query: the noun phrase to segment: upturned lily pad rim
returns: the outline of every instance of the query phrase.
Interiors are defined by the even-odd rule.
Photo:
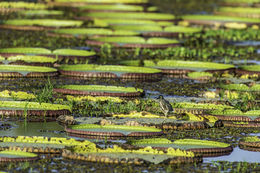
[[[149,132],[161,132],[161,129],[154,128],[150,127],[137,126],[133,126],[117,125],[105,125],[101,126],[103,125],[91,124],[79,124],[81,125],[76,125],[68,126],[68,128],[70,128],[74,130],[81,129],[92,129],[96,128],[105,129],[110,129],[127,130],[133,130],[137,131],[140,130],[142,132],[146,131]]]
[[[149,68],[141,67],[132,67],[128,66],[110,65],[100,65],[90,64],[87,64],[83,65],[63,65],[59,68],[60,70],[69,71],[93,71],[93,70],[97,71],[110,72],[110,71],[117,72],[136,73],[160,73],[161,71],[161,70]]]
[[[215,115],[233,116],[259,116],[260,119],[260,110],[254,110],[248,111],[244,113],[242,111],[235,109],[224,109],[226,110],[221,111],[223,110],[215,110],[210,113],[210,114]]]
[[[143,90],[138,88],[130,87],[111,86],[101,85],[64,85],[59,88],[61,88],[65,89],[78,90],[83,91],[87,91],[92,90],[90,91],[95,91],[110,92],[108,91],[117,92],[143,92]]]

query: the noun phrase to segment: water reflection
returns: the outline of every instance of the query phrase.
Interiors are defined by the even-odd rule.
[[[221,161],[238,162],[243,162],[260,163],[260,153],[258,152],[254,152],[240,149],[239,147],[236,147],[230,155],[226,156],[216,157],[210,158],[206,158],[205,157],[204,162],[208,163],[214,161]]]

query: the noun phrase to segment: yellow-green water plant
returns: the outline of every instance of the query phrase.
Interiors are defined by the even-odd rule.
[[[243,141],[248,142],[260,142],[260,138],[257,136],[250,136],[242,138]]]
[[[53,137],[35,136],[18,136],[16,137],[0,137],[0,148],[12,148],[30,150],[30,149],[34,152],[54,152],[61,152],[61,149],[65,149],[65,147],[78,146],[76,145],[82,146],[86,146],[95,145],[95,144],[87,140],[80,141],[72,138]]]
[[[68,101],[83,102],[87,100],[89,101],[98,102],[104,102],[109,101],[117,103],[121,103],[125,100],[122,100],[122,99],[118,97],[102,96],[95,97],[93,96],[77,96],[67,95],[66,98]]]
[[[57,69],[48,67],[36,66],[17,65],[0,65],[0,72],[17,72],[22,74],[26,76],[28,73],[33,72],[39,72],[44,73],[53,72],[57,72]]]
[[[0,98],[5,98],[17,100],[29,100],[34,99],[36,98],[34,94],[29,93],[21,91],[15,91],[3,90],[5,91],[1,91],[0,94]]]
[[[53,27],[78,27],[82,25],[84,23],[81,21],[71,20],[67,20],[49,19],[11,19],[3,21],[2,20],[2,24],[8,25],[23,26],[36,26]]]
[[[11,53],[20,54],[51,54],[51,51],[45,48],[29,47],[17,47],[13,48],[2,48],[0,49],[0,53],[6,53],[13,54]]]
[[[250,87],[244,84],[228,84],[226,85],[220,85],[220,88],[228,90],[243,91],[252,92],[256,92],[260,91],[260,84],[255,84],[251,86]]]
[[[260,72],[260,65],[247,65],[245,66],[240,66],[239,68],[243,70],[255,72]]]
[[[133,19],[137,19],[135,20],[141,19],[158,20],[174,20],[175,18],[175,16],[171,14],[155,13],[134,12],[125,13],[121,12],[112,12],[108,13],[102,12],[90,12],[92,13],[87,13],[82,16],[96,18],[110,18]]]
[[[45,9],[49,7],[45,4],[41,3],[37,3],[21,2],[9,2],[3,1],[5,2],[0,2],[0,9],[2,8],[7,9],[11,8],[16,9],[35,9],[33,10]]]
[[[228,105],[220,104],[216,104],[204,103],[200,103],[184,102],[174,102],[176,103],[172,103],[170,104],[174,107],[172,108],[176,108],[193,109],[202,109],[215,110],[219,110],[221,111],[225,109],[232,109],[233,107]]]
[[[196,161],[192,159],[195,158],[195,154],[193,152],[189,151],[182,151],[184,150],[170,148],[165,151],[160,151],[156,149],[152,149],[151,147],[146,147],[141,149],[133,150],[124,149],[114,144],[113,148],[101,149],[97,149],[95,152],[94,150],[90,151],[90,149],[86,147],[87,148],[81,147],[76,147],[72,150],[73,152],[78,154],[84,157],[75,157],[74,158],[73,153],[64,153],[63,156],[68,157],[74,159],[79,159],[89,161],[91,160],[86,159],[89,157],[94,159],[100,157],[104,156],[104,160],[101,162],[114,163],[142,164],[145,160],[145,162],[157,164],[162,163],[168,163],[170,164],[188,162],[196,162]],[[177,160],[181,157],[184,161]],[[126,158],[128,158],[128,161],[122,161]],[[199,161],[200,159],[196,160]],[[135,159],[135,161],[132,160]]]
[[[91,40],[94,40],[109,43],[123,43],[127,44],[128,43],[145,44],[175,44],[179,43],[179,41],[174,39],[158,38],[149,38],[146,40],[145,38],[141,37],[100,37],[96,38],[91,38]]]
[[[239,147],[246,150],[260,152],[260,140],[259,136],[246,136],[248,137],[244,137],[239,140]]]
[[[227,13],[235,13],[239,16],[245,14],[255,14],[260,15],[260,10],[259,8],[245,7],[221,7],[216,11],[225,13],[229,14]]]
[[[53,10],[26,10],[24,11],[20,11],[19,14],[27,16],[60,16],[64,14],[64,12],[63,11]]]
[[[52,54],[60,56],[93,56],[97,54],[93,51],[80,50],[74,49],[57,49],[53,51],[52,50]]]
[[[51,32],[53,32],[59,34],[67,34],[75,36],[84,36],[101,35],[107,35],[111,36],[114,35],[121,36],[121,35],[128,36],[126,35],[132,36],[140,34],[137,32],[132,31],[118,30],[114,30],[103,28],[66,28],[64,29],[57,29]]]
[[[0,109],[7,110],[23,110],[26,106],[28,110],[69,110],[70,112],[71,108],[69,106],[65,105],[58,104],[42,103],[35,102],[17,101],[0,101]]]

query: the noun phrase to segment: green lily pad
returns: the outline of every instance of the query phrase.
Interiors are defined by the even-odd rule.
[[[115,3],[122,3],[122,4],[126,3],[130,4],[132,3],[136,4],[141,3],[146,3],[149,1],[147,0],[97,0],[99,1],[93,0],[55,0],[55,2],[78,2],[93,3],[108,3],[106,4]]]
[[[123,25],[150,25],[167,26],[171,26],[172,24],[172,22],[159,22],[151,20],[143,20],[127,19],[128,20],[123,19],[107,18],[103,19],[94,19],[94,23],[101,22],[99,21],[106,23],[108,25],[120,25],[118,24]]]
[[[140,92],[142,92],[144,90],[132,87],[123,87],[113,86],[97,85],[65,85],[60,88],[65,89],[75,90],[86,91],[90,91],[101,92],[105,92],[118,93],[116,92],[123,93]]]
[[[232,151],[232,147],[228,144],[220,142],[194,139],[181,139],[173,141],[173,142],[165,138],[153,138],[149,139],[131,140],[129,144],[140,147],[145,147],[149,146],[153,148],[159,149],[163,149],[164,150],[170,148],[185,150],[192,151],[196,153],[204,154],[207,153],[208,155],[203,155],[205,156],[209,156],[209,152],[210,153],[214,154],[219,153],[229,153]]]
[[[93,5],[89,5],[81,6],[80,9],[83,10],[110,10],[117,11],[115,10],[124,11],[144,11],[144,8],[142,6],[134,5],[124,5],[126,4],[115,5],[105,4],[107,5],[97,4],[99,5],[91,4]]]
[[[20,54],[18,53],[23,54],[51,54],[51,51],[47,49],[43,48],[34,48],[24,47],[21,47],[17,48],[4,48],[0,49],[0,53],[15,53]]]
[[[192,73],[188,73],[188,77],[194,79],[204,78],[208,78],[209,76],[209,78],[213,77],[213,74],[208,72],[190,72]]]
[[[101,12],[94,12],[90,13],[84,14],[85,17],[102,18],[116,18],[133,19],[143,19],[160,20],[174,20],[175,18],[175,16],[171,14],[153,13],[149,13],[137,12],[139,13],[133,12],[126,13],[120,12],[113,12],[109,13]]]
[[[14,56],[11,56],[6,59],[8,60],[3,60],[1,61],[5,64],[9,64],[10,62],[21,61],[29,63],[54,63],[58,60],[57,59],[49,57],[44,56],[40,56],[24,55],[18,55]]]
[[[260,21],[260,19],[245,18],[241,17],[224,16],[205,15],[187,15],[182,17],[184,18],[182,19],[187,20],[204,20],[217,21],[234,22],[238,22],[255,23],[259,23]]]
[[[88,124],[81,124],[79,125],[72,125],[65,129],[68,133],[77,134],[87,135],[106,136],[123,136],[121,137],[128,136],[144,136],[157,135],[161,135],[162,133],[163,132],[159,129],[150,127],[134,126],[114,125],[106,125]]]
[[[82,21],[66,20],[48,19],[11,19],[9,20],[3,21],[3,24],[9,25],[22,26],[37,26],[54,27],[73,27],[71,26],[77,27],[81,26],[83,23]]]
[[[89,36],[94,35],[126,35],[132,36],[140,34],[139,33],[132,31],[117,30],[113,30],[102,28],[67,28],[65,29],[58,29],[53,31],[54,33],[63,34],[68,34],[76,36],[85,35]]]
[[[170,60],[162,60],[155,63],[155,62],[149,60],[145,60],[144,62],[144,66],[149,67],[164,69],[188,69],[197,71],[212,70],[223,70],[225,69],[234,68],[234,65],[228,64],[215,63],[209,62],[191,61]],[[127,61],[121,61],[120,64],[125,65],[137,66],[139,65],[139,61],[137,60],[131,60]]]
[[[240,139],[239,143],[239,147],[246,150],[252,151],[256,151],[260,152],[260,140],[259,136],[247,136],[249,137],[245,137],[241,139]]]
[[[241,16],[241,12],[243,14],[247,13],[245,14],[260,14],[260,10],[259,8],[243,7],[222,7],[218,9],[218,12],[222,12],[233,13],[238,13],[238,15],[240,14]]]
[[[129,43],[144,44],[172,44],[179,43],[179,41],[174,39],[158,38],[150,38],[147,40],[146,40],[142,37],[100,37],[96,38],[92,38],[90,39],[103,42],[112,43],[123,43],[121,44],[127,43],[125,44]]]
[[[80,50],[70,49],[56,49],[58,50],[54,50],[52,53],[56,55],[71,56],[93,56],[97,54],[93,51]]]
[[[246,66],[241,66],[240,68],[244,70],[251,71],[259,72],[260,70],[260,65],[250,65]]]
[[[253,110],[245,112],[239,111],[241,110],[233,109],[226,109],[224,110],[216,110],[211,112],[210,114],[213,115],[217,116],[220,119],[224,120],[244,122],[251,121],[260,121],[260,110]]]
[[[26,152],[13,150],[3,150],[5,151],[0,151],[0,161],[23,161],[32,160],[30,159],[34,160],[37,159],[38,155],[33,153]]]

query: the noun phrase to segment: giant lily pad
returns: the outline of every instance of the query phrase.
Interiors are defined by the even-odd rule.
[[[95,0],[54,0],[54,2],[66,2],[70,3],[74,2],[79,3],[87,3],[102,4],[109,4],[113,3],[117,4],[119,3],[126,4],[124,3],[128,4],[131,4],[146,3],[149,1],[147,0],[97,0],[99,1]]]
[[[139,35],[139,33],[138,32],[130,31],[118,30],[114,30],[102,28],[68,28],[64,29],[60,29],[54,30],[49,34],[52,35],[58,35],[66,37],[78,37],[95,36],[108,36],[106,35],[113,36],[130,36]]]
[[[114,25],[110,27],[118,30],[135,31],[142,33],[143,36],[160,37],[168,37],[177,36],[180,34],[188,33],[192,33],[201,32],[202,29],[200,28],[188,27],[180,26],[176,26],[174,25],[163,28],[162,26],[156,25]]]
[[[28,117],[33,116],[52,117],[57,117],[60,115],[69,115],[70,113],[70,107],[66,105],[55,104],[45,103],[32,102],[20,101],[0,101],[0,114],[3,116],[19,116]]]
[[[239,143],[239,147],[246,150],[253,151],[259,151],[260,153],[260,138],[257,136],[247,136],[249,137],[245,137],[241,139],[240,139]]]
[[[236,71],[236,73],[243,75],[246,74],[259,76],[260,72],[260,65],[246,65],[248,66],[243,66],[239,67]]]
[[[89,18],[106,18],[129,19],[137,19],[135,20],[142,19],[146,19],[158,21],[171,21],[175,19],[175,16],[171,14],[153,13],[135,12],[124,13],[122,12],[112,12],[108,13],[104,12],[93,12],[91,13],[87,13],[83,15],[84,17]]]
[[[152,163],[157,164],[161,163],[170,164],[187,163],[192,162],[200,162],[202,161],[200,157],[195,156],[193,152],[188,151],[176,150],[170,147],[166,152],[156,150],[151,148],[152,147],[147,147],[142,149],[134,150],[128,150],[121,148],[117,146],[112,147],[114,148],[101,149],[86,147],[77,147],[72,150],[74,152],[68,151],[64,151],[62,154],[63,157],[73,159],[81,160],[86,161],[110,163],[119,164],[131,164],[142,165],[146,163]]]
[[[45,4],[37,3],[21,2],[7,2],[3,1],[5,2],[0,2],[0,14],[1,12],[5,13],[14,12],[27,9],[36,10],[40,10],[48,8],[49,7]]]
[[[68,20],[49,19],[9,19],[11,20],[6,20],[1,22],[0,28],[14,29],[21,30],[41,30],[58,28],[65,27],[78,27],[82,25],[83,23],[82,21]]]
[[[133,87],[121,87],[113,86],[95,85],[64,85],[66,86],[61,86],[61,88],[54,89],[54,92],[65,94],[82,95],[101,96],[105,96],[124,97],[137,97],[142,95],[144,91],[142,89],[138,89]]]
[[[95,56],[97,54],[93,51],[90,51],[74,49],[57,49],[53,51],[44,48],[24,47],[19,47],[15,48],[6,48],[0,49],[0,55],[4,57],[11,57],[9,56],[16,57],[22,57],[17,55],[25,55],[27,56],[22,58],[27,60],[26,61],[28,62],[33,60],[39,63],[40,62],[41,62],[45,63],[47,60],[44,56],[43,58],[42,55],[50,57],[55,58],[55,61],[58,58],[62,60],[63,59],[67,59],[67,58],[71,59],[75,59],[79,58],[82,59],[91,58]],[[30,60],[30,58],[31,56],[35,56]],[[49,59],[48,59],[49,62],[51,60]]]
[[[165,138],[153,138],[149,139],[145,139],[135,140],[130,141],[130,144],[136,146],[141,147],[145,147],[150,146],[155,149],[164,150],[166,150],[171,147],[171,148],[184,150],[189,151],[191,151],[195,153],[201,154],[205,157],[214,156],[219,156],[229,154],[233,151],[232,147],[228,144],[220,142],[192,139],[181,139],[173,141],[173,142]]]
[[[28,77],[37,78],[42,77],[55,76],[58,74],[56,69],[54,68],[37,66],[33,66],[17,65],[0,65],[0,77],[16,78],[17,77]]]
[[[101,65],[87,64],[85,65],[65,65],[61,66],[59,70],[62,75],[79,77],[84,78],[88,78],[92,77],[101,78],[99,77],[106,78],[113,78],[134,79],[145,79],[160,78],[161,76],[161,71],[156,69],[148,68],[132,67],[113,65]]]
[[[260,21],[260,19],[256,19],[239,17],[223,16],[205,15],[186,15],[188,16],[183,16],[183,19],[188,22],[194,24],[211,25],[222,25],[227,27],[231,27],[233,26],[229,24],[240,24],[249,25],[258,24]]]
[[[156,136],[161,135],[164,133],[159,129],[150,127],[134,126],[113,125],[106,125],[88,124],[78,124],[80,125],[75,125],[69,126],[65,128],[66,132],[70,133],[71,134],[88,135],[89,136],[99,136],[118,137],[133,137],[152,136]]]
[[[0,151],[0,162],[13,162],[24,161],[28,161],[37,160],[38,159],[38,155],[36,154],[22,151],[12,150],[3,150],[5,151]]]
[[[86,43],[89,45],[96,46],[100,46],[106,43],[112,44],[112,45],[116,47],[127,48],[165,48],[178,46],[180,45],[179,41],[174,39],[158,38],[150,38],[146,40],[145,38],[141,37],[98,37],[96,38],[89,38],[91,39],[86,41]]]
[[[162,21],[164,22],[149,20],[143,20],[127,19],[129,20],[121,19],[108,18],[104,19],[93,19],[94,26],[95,25],[99,25],[101,24],[105,26],[112,25],[110,26],[117,25],[146,25],[155,26],[153,25],[162,26],[172,26],[172,22],[168,22]]]
[[[228,109],[224,110],[216,110],[211,112],[210,114],[215,116],[221,120],[228,121],[234,121],[232,124],[228,123],[227,125],[232,126],[232,125],[233,124],[233,126],[244,127],[250,127],[252,124],[252,127],[256,127],[260,125],[260,111],[258,110],[253,110],[245,112],[240,111],[240,110],[231,109]]]
[[[155,62],[149,60],[145,60],[144,62],[144,66],[147,67],[157,68],[162,70],[163,73],[170,74],[186,74],[189,72],[197,71],[200,72],[202,71],[215,72],[227,70],[234,68],[234,65],[228,64],[214,63],[210,62],[190,61],[170,60],[162,60],[155,63]],[[137,66],[139,65],[139,61],[135,61],[132,60],[128,61],[121,61],[120,64],[127,65]]]
[[[215,12],[218,14],[225,15],[235,16],[244,17],[255,18],[259,18],[260,16],[260,12],[259,8],[243,7],[222,7],[218,9],[219,10]]]
[[[90,4],[92,5],[88,5],[82,6],[81,5],[80,10],[83,10],[89,12],[129,12],[146,11],[151,11],[157,8],[147,8],[147,9],[142,6],[138,5],[134,5],[120,4],[115,5],[113,4]]]
[[[2,63],[8,65],[6,64],[22,65],[26,65],[43,66],[47,66],[51,67],[57,60],[57,59],[51,57],[43,56],[24,55],[23,55],[16,55],[12,56],[8,56],[7,58],[5,58],[3,56]]]
[[[259,0],[225,0],[221,3],[223,3],[223,5],[228,6],[233,6],[235,7],[240,6],[245,7],[252,6],[256,7],[254,6],[259,6],[259,2],[260,4]]]
[[[51,137],[50,138],[41,136],[31,136],[33,137],[27,136],[20,136],[16,137],[0,137],[0,148],[3,149],[13,149],[37,153],[53,153],[51,154],[57,153],[61,153],[64,148],[65,150],[65,147],[69,147],[79,145],[86,145],[86,146],[90,145],[94,145],[94,144],[86,140],[82,141],[79,141],[72,138]]]

